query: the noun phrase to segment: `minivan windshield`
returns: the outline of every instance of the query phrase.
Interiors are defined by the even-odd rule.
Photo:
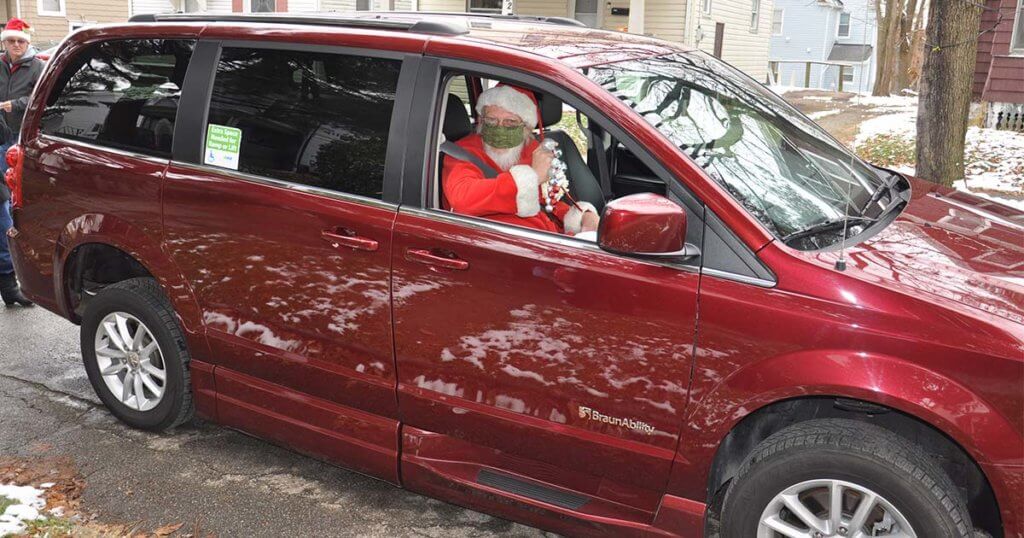
[[[774,93],[730,66],[703,52],[686,52],[596,66],[588,69],[586,75],[632,108],[695,161],[774,234],[796,248],[809,249],[823,248],[840,241],[844,228],[848,236],[859,232],[873,221],[862,214],[886,183],[873,168],[869,167]]]

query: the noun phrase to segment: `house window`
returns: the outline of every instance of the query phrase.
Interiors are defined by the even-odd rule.
[[[759,22],[760,0],[752,0],[751,5],[750,28],[751,32],[757,33]]]
[[[50,16],[65,16],[65,0],[39,0],[37,6],[39,15]]]
[[[710,14],[712,10],[712,0],[703,0],[702,4],[703,8],[703,12],[706,14]]]
[[[850,22],[851,18],[850,13],[846,12],[842,12],[839,18],[839,22],[837,34],[838,37],[850,37]]]
[[[252,13],[271,12],[275,12],[275,0],[250,0],[250,10]]]
[[[783,31],[783,27],[784,9],[773,9],[772,30],[772,35],[782,35]]]
[[[1021,0],[1018,4],[1017,10],[1015,16],[1015,20],[1013,30],[1013,35],[1011,41],[1011,52],[1017,54],[1024,54],[1024,0]]]
[[[848,67],[843,70],[842,79],[845,84],[854,82],[854,71],[853,67]]]
[[[467,9],[469,12],[484,13],[495,13],[500,14],[502,11],[502,0],[469,0]]]

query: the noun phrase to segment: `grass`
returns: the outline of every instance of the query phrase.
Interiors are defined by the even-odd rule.
[[[0,496],[0,516],[4,513],[9,506],[16,504],[17,501],[4,496]]]
[[[856,153],[866,161],[879,166],[888,167],[893,167],[901,165],[913,165],[915,161],[915,139],[896,135],[883,134],[869,138],[855,148]]]
[[[72,522],[65,518],[51,516],[39,519],[25,521],[26,529],[23,534],[34,537],[55,538],[70,536],[73,534],[74,526]]]

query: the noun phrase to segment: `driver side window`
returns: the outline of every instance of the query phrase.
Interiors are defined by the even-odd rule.
[[[514,167],[532,165],[532,149],[543,140],[552,140],[557,143],[567,185],[566,193],[560,200],[574,207],[586,208],[599,215],[608,201],[618,197],[643,192],[666,194],[665,182],[624,146],[614,140],[595,122],[555,95],[523,86],[517,83],[470,73],[449,71],[443,79],[442,110],[438,111],[439,122],[437,166],[430,190],[430,207],[472,217],[481,217],[511,225],[534,227],[536,223],[495,214],[495,208],[489,206],[477,211],[477,207],[467,208],[459,203],[467,187],[456,182],[461,181],[451,163],[472,161],[465,154],[467,149],[478,149],[475,163],[485,179],[495,178]],[[481,113],[485,111],[479,104],[482,95],[495,87],[514,86],[528,96],[537,115],[526,142],[515,158],[504,160],[500,158],[500,150],[488,147],[483,138],[484,121]],[[543,218],[555,221],[558,233],[566,233],[556,207]],[[505,118],[505,123],[515,123],[515,115]],[[450,198],[452,194],[461,198],[454,203]],[[548,204],[541,204],[541,213],[545,213]],[[593,240],[597,234],[580,236]],[[517,108],[511,100],[505,107]],[[541,189],[541,202],[547,201]],[[550,177],[543,177],[540,182],[550,181]]]

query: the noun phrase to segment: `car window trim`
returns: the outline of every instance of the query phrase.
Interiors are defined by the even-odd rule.
[[[35,138],[41,143],[51,142],[60,142],[65,144],[79,146],[91,150],[108,152],[119,155],[138,159],[157,164],[165,165],[171,160],[170,155],[154,155],[116,147],[88,142],[80,139],[45,133],[40,131]]]
[[[170,160],[170,165],[178,168],[182,168],[205,174],[217,174],[227,176],[233,179],[267,186],[280,188],[301,193],[321,196],[344,202],[356,203],[388,210],[397,211],[398,204],[380,199],[319,187],[273,178],[205,164],[198,164],[184,161]]]
[[[500,222],[480,217],[475,217],[437,209],[412,207],[408,205],[402,205],[398,208],[400,213],[454,224],[487,231],[491,231],[520,238],[539,241],[547,244],[568,247],[587,252],[598,253],[619,258],[623,258],[633,262],[664,267],[679,270],[696,275],[701,273],[700,267],[696,265],[676,263],[662,259],[627,256],[603,250],[595,242],[564,235]]]
[[[221,56],[225,48],[295,51],[386,59],[400,61],[400,67],[385,154],[381,201],[395,206],[399,202],[404,172],[405,137],[409,112],[412,107],[414,88],[422,55],[409,53],[346,46],[245,40],[206,39],[199,38],[187,72],[176,121],[171,160],[178,164],[188,164],[204,167],[202,159],[212,93]],[[289,185],[294,183],[274,178],[244,174],[250,177],[279,181]],[[369,200],[375,199],[328,189],[327,192],[343,194]],[[211,169],[229,171],[218,166]]]

